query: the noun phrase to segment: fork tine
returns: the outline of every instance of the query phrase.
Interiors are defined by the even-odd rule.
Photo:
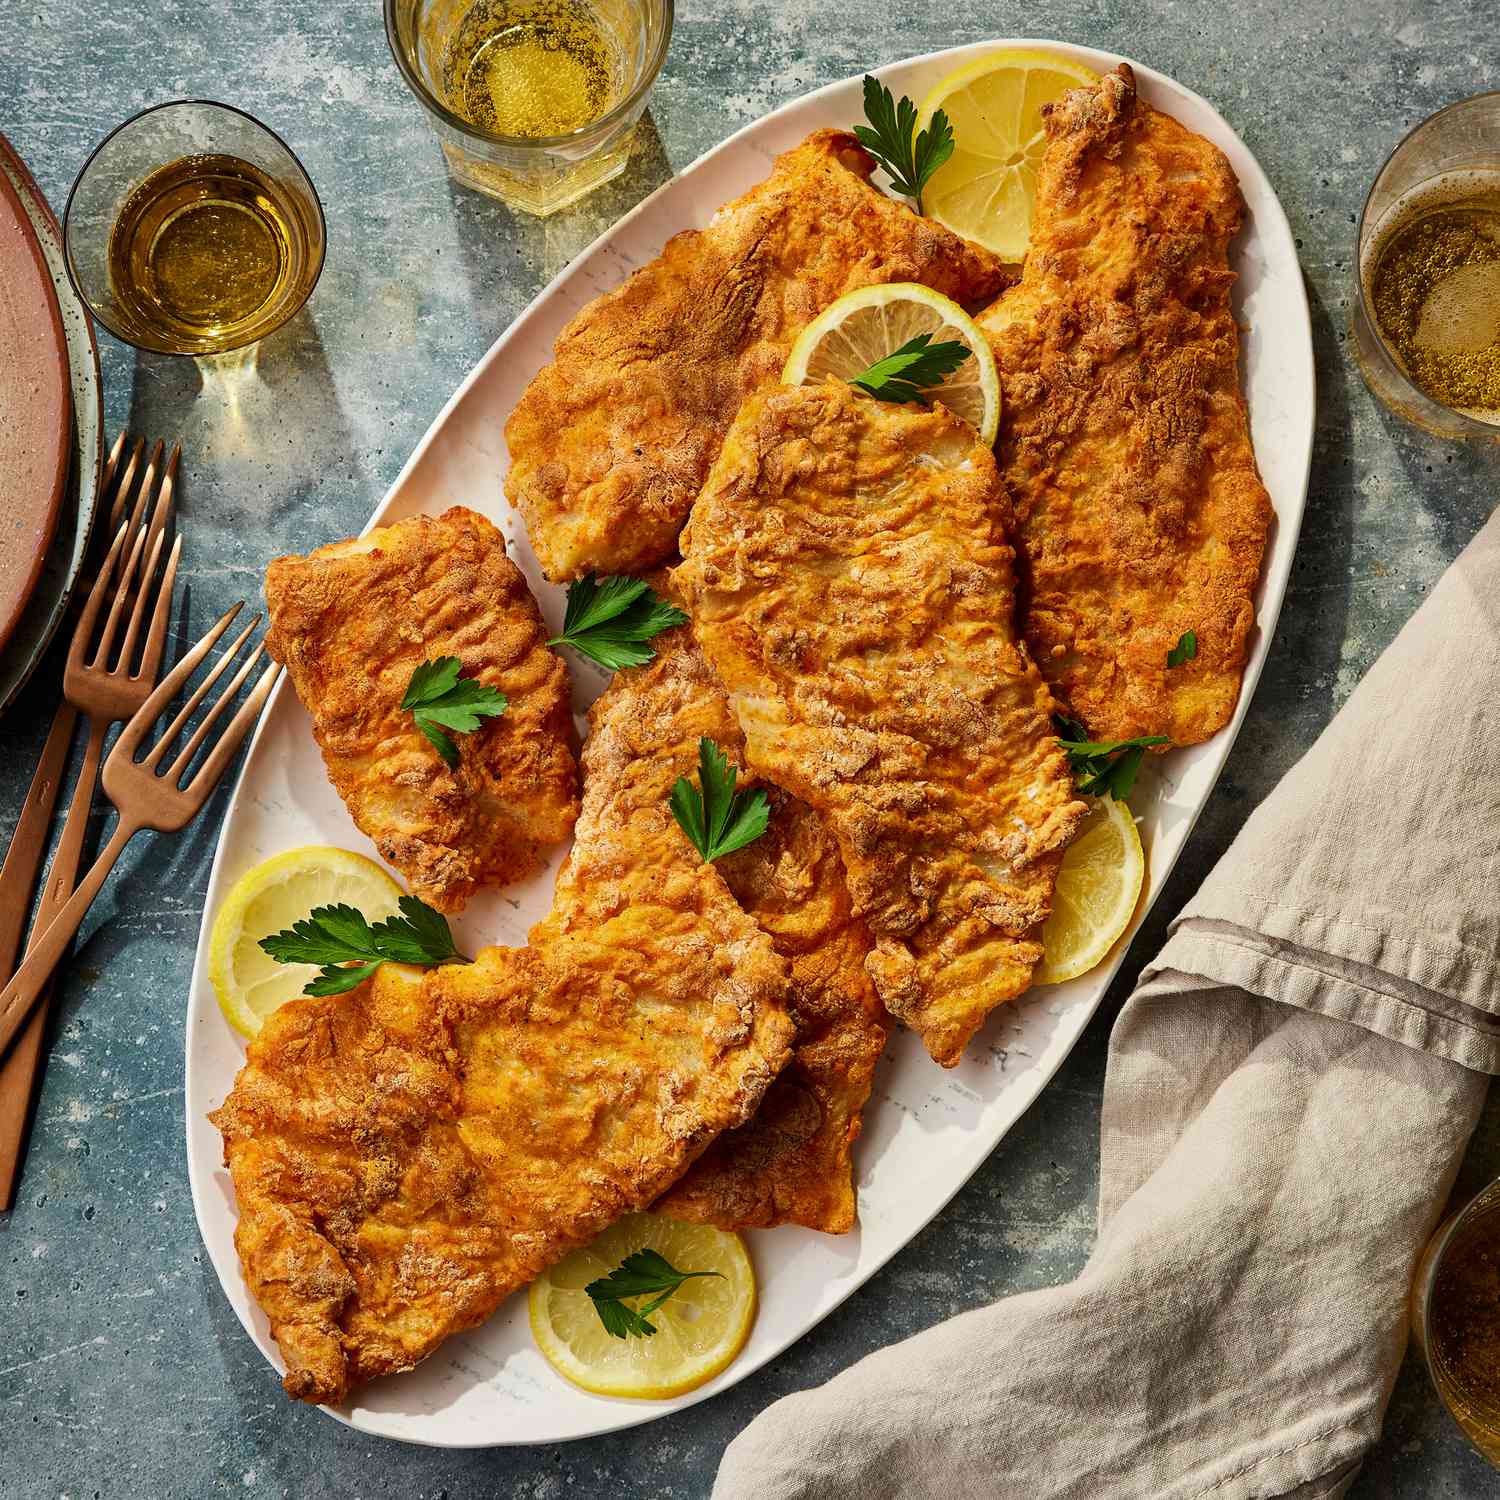
[[[244,682],[263,654],[266,646],[262,640],[241,665],[172,764],[163,775],[168,782],[174,785],[178,782],[224,709],[234,700]],[[231,660],[243,636],[224,654],[223,661]]]
[[[100,495],[111,494],[112,488],[129,435],[125,430],[121,428],[105,460],[100,482]]]
[[[161,487],[150,521],[149,535],[154,539],[164,531],[173,509],[175,494],[175,485],[181,452],[180,443],[175,443],[165,465]]]
[[[243,608],[243,599],[230,608],[209,631],[180,660],[121,731],[111,755],[133,756],[145,734]]]
[[[175,538],[158,588],[157,599],[137,675],[148,680],[154,680],[160,671],[176,576],[182,545],[182,538],[180,534]]]
[[[109,595],[112,576],[128,535],[128,527],[122,525],[117,532],[81,612],[69,649],[68,668],[77,671],[83,664],[83,657],[93,634],[93,630],[105,599]]]
[[[186,796],[204,799],[220,778],[245,737],[257,720],[281,672],[280,664],[273,663],[268,666],[235,716],[226,727],[217,745],[184,791]]]
[[[261,621],[258,614],[228,646],[141,763],[145,768],[154,768],[228,666]]]
[[[149,588],[157,566],[164,538],[159,532],[152,541],[150,552],[140,579],[140,586],[136,591],[125,636],[116,659],[115,671],[128,670],[134,658],[134,650],[139,633]],[[147,539],[148,533],[142,533],[138,546]]]
[[[118,527],[125,517],[127,506],[127,499],[134,485],[138,467],[147,443],[144,437],[136,440],[128,461],[121,475],[111,508],[110,519],[111,526]]]
[[[124,568],[120,571],[110,609],[91,664],[95,668],[106,667],[117,627],[132,584],[134,580],[145,541],[145,531],[137,530]]]

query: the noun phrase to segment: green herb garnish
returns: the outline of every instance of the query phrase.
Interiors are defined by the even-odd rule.
[[[400,705],[401,709],[411,711],[417,728],[431,743],[448,766],[455,767],[459,764],[459,749],[446,730],[469,734],[479,728],[482,719],[502,715],[509,704],[504,694],[474,679],[460,677],[462,663],[458,657],[447,656],[422,663],[414,670]]]
[[[657,596],[643,580],[622,576],[609,576],[597,581],[592,573],[570,584],[563,633],[549,641],[549,645],[566,644],[610,670],[642,665],[654,658],[655,650],[646,643],[660,632],[687,622],[687,614]]]
[[[471,961],[457,951],[448,922],[440,913],[410,895],[399,898],[400,915],[371,925],[361,911],[344,903],[318,907],[291,928],[260,940],[260,948],[279,963],[308,963],[322,965],[320,975],[309,982],[301,993],[315,997],[344,993],[369,979],[383,962],[398,962],[427,967]]]
[[[723,1275],[713,1271],[680,1272],[655,1250],[643,1249],[629,1255],[608,1276],[589,1283],[585,1288],[605,1329],[616,1338],[647,1337],[655,1334],[658,1329],[648,1320],[685,1281],[692,1278]],[[625,1304],[622,1298],[654,1295],[653,1300],[638,1310]]]
[[[941,384],[972,353],[965,344],[955,341],[931,344],[931,333],[922,333],[909,340],[892,353],[877,361],[851,379],[850,384],[879,399],[902,403],[922,400],[928,388]]]
[[[897,104],[890,91],[868,74],[864,79],[864,106],[869,125],[855,125],[854,132],[861,144],[890,175],[895,191],[913,200],[918,213],[922,212],[922,192],[931,175],[953,154],[954,140],[950,122],[942,109],[935,112],[927,129],[913,139],[917,118],[917,107],[904,95]]]
[[[711,738],[701,737],[699,751],[701,793],[684,777],[678,777],[670,797],[670,806],[678,824],[705,861],[713,861],[754,841],[766,831],[769,821],[769,801],[764,789],[735,792],[737,772]]]
[[[1094,742],[1089,740],[1084,727],[1059,715],[1054,717],[1061,747],[1065,752],[1081,793],[1099,796],[1109,795],[1118,800],[1128,800],[1148,747],[1169,743],[1168,737],[1159,735],[1111,742]]]
[[[1176,645],[1167,654],[1167,668],[1176,668],[1195,658],[1199,649],[1195,632],[1187,631],[1180,636]]]

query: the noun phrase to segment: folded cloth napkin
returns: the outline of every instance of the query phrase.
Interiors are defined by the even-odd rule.
[[[1489,521],[1310,751],[1260,807],[1183,914],[1115,1025],[1104,1087],[1098,1241],[1078,1280],[972,1311],[865,1359],[823,1387],[777,1401],[728,1447],[714,1493],[717,1500],[900,1496],[1091,1500],[1306,1500],[1343,1495],[1378,1433],[1407,1337],[1406,1298],[1416,1260],[1440,1213],[1500,1057],[1500,782],[1493,772],[1500,717],[1500,520]]]

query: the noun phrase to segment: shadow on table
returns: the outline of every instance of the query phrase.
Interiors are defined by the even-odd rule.
[[[573,205],[543,220],[527,215],[449,179],[448,189],[467,281],[470,307],[493,306],[500,302],[498,279],[510,276],[512,268],[497,256],[497,247],[512,247],[544,285],[594,240],[674,174],[649,110],[640,120],[628,166],[622,174]]]
[[[183,452],[178,514],[185,528],[184,569],[191,573],[211,559],[246,574],[239,591],[258,598],[259,575],[269,557],[262,543],[253,556],[245,552],[257,533],[270,530],[272,552],[287,549],[277,541],[295,510],[305,504],[329,468],[351,460],[355,439],[339,401],[334,379],[310,305],[249,350],[202,360],[137,351],[129,423],[132,434],[181,441]],[[226,505],[225,495],[251,495],[237,512]],[[254,486],[244,483],[246,470],[255,474]],[[283,531],[290,545],[290,524]]]

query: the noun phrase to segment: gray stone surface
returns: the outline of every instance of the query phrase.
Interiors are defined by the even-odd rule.
[[[965,41],[1012,34],[1060,37],[1118,50],[1167,71],[1217,104],[1263,162],[1291,217],[1307,275],[1319,355],[1319,439],[1301,548],[1271,660],[1223,780],[1111,999],[1036,1107],[934,1224],[843,1307],[767,1369],[702,1407],[617,1437],[554,1448],[456,1454],[367,1440],[286,1399],[231,1314],[203,1257],[187,1190],[181,1123],[182,1014],[212,847],[210,831],[137,844],[96,907],[66,981],[19,1206],[0,1222],[0,1495],[22,1497],[263,1495],[393,1497],[703,1496],[727,1440],[774,1397],[824,1379],[867,1352],[968,1306],[1073,1275],[1092,1241],[1098,1112],[1107,1034],[1131,976],[1248,812],[1307,745],[1487,513],[1495,497],[1496,455],[1427,441],[1374,406],[1345,352],[1354,224],[1366,184],[1403,131],[1441,103],[1500,84],[1489,1],[1269,0],[1047,0],[954,7],[818,7],[785,0],[701,0],[683,8],[643,149],[627,176],[571,214],[541,225],[454,187],[387,55],[376,4],[137,0],[103,8],[80,0],[9,1],[0,28],[0,121],[57,206],[91,145],[111,124],[146,104],[185,94],[222,98],[266,118],[298,149],[323,194],[331,230],[327,271],[307,311],[263,348],[257,380],[232,401],[193,368],[102,341],[109,425],[185,441],[186,635],[257,585],[266,558],[357,530],[457,382],[555,269],[667,174],[771,106],[875,63]],[[1385,1437],[1352,1493],[1359,1497],[1485,1496],[1500,1492],[1496,1476],[1467,1448],[1410,1360],[1396,1389]],[[0,725],[0,835],[12,827],[53,702],[39,684]],[[1465,1171],[1465,1187],[1494,1176],[1500,1159],[1500,1112],[1490,1111]]]

